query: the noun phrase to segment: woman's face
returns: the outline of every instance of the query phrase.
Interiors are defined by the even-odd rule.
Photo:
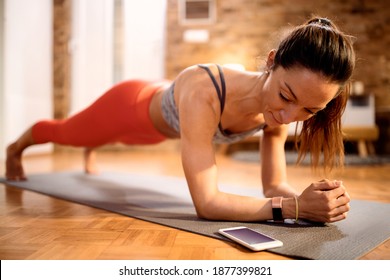
[[[282,67],[277,67],[276,70],[272,70],[268,75],[264,84],[264,95],[262,96],[263,112],[265,122],[268,126],[273,127],[279,126],[293,122],[307,120],[320,110],[324,109],[329,102],[336,96],[340,88],[338,84],[329,82],[321,75],[301,67],[294,67],[290,69],[285,69]]]

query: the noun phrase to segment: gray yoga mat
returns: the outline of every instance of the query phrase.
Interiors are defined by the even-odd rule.
[[[89,175],[73,172],[30,175],[28,181],[18,182],[0,181],[6,184],[106,210],[176,228],[220,239],[226,239],[217,233],[218,229],[228,227],[245,225],[283,241],[285,246],[268,250],[276,253],[302,259],[356,259],[370,251],[390,237],[390,204],[358,200],[352,200],[351,205],[351,210],[346,220],[339,222],[325,225],[302,223],[297,225],[292,223],[280,224],[207,221],[197,218],[186,183],[184,178],[150,175],[141,175],[125,173],[103,173],[99,175]],[[262,197],[260,189],[221,185],[222,191],[243,195]]]

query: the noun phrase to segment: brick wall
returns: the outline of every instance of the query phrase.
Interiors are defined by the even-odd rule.
[[[216,0],[217,16],[215,24],[205,25],[181,25],[178,16],[178,0],[168,0],[167,25],[167,40],[166,69],[167,77],[172,79],[184,68],[194,64],[212,62],[223,64],[228,63],[241,63],[249,70],[256,70],[258,65],[262,63],[269,49],[277,44],[285,26],[300,24],[313,14],[328,17],[333,20],[347,33],[356,37],[355,48],[357,53],[358,61],[354,79],[364,81],[367,90],[375,94],[377,110],[388,110],[390,106],[390,5],[387,0],[288,0]],[[209,41],[205,43],[189,43],[183,42],[183,33],[190,29],[203,29],[209,31]]]
[[[69,42],[71,35],[71,0],[53,0],[53,102],[54,106],[53,111],[54,118],[59,119],[67,117],[70,109],[70,79],[71,71],[70,67]]]

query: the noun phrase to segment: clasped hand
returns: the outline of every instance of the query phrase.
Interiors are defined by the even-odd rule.
[[[298,198],[299,202],[299,217],[305,219],[321,222],[336,222],[345,219],[350,208],[349,201],[350,203],[350,197],[345,188],[342,181],[330,181],[326,179],[312,184],[304,190]]]

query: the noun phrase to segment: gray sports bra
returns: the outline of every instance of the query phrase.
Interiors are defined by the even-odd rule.
[[[174,82],[163,94],[162,101],[162,113],[163,117],[168,124],[178,133],[180,133],[180,127],[179,116],[176,104],[174,98]],[[213,138],[213,142],[218,143],[230,143],[237,142],[254,134],[265,127],[267,125],[263,124],[251,130],[240,133],[229,133],[225,130],[224,130],[220,121]],[[217,67],[220,75],[221,85],[221,89],[219,86],[214,76],[208,67],[204,65],[197,65],[201,68],[206,70],[209,75],[215,87],[220,101],[221,111],[221,116],[224,110],[226,91],[226,87],[225,82],[224,75],[220,66],[218,64]]]

